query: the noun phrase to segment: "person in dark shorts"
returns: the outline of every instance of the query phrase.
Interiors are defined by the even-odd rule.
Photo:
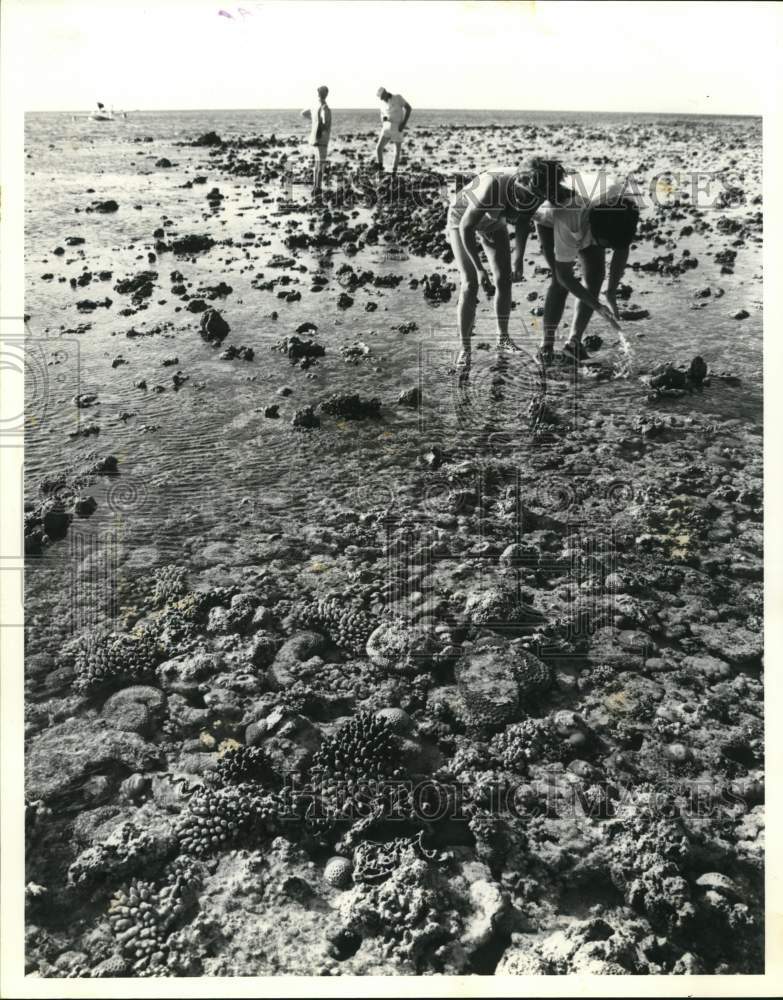
[[[569,337],[563,350],[566,355],[583,361],[587,356],[581,340],[593,312],[597,312],[616,330],[620,330],[616,296],[639,221],[639,210],[634,197],[629,194],[624,183],[618,182],[588,198],[573,191],[559,205],[545,204],[535,214],[537,232],[542,251],[551,271],[551,278],[544,306],[543,333],[540,355],[544,363],[552,360],[556,330],[561,320],[569,291],[578,299]],[[605,294],[606,305],[598,299],[606,274],[606,251],[610,247],[613,251]],[[579,258],[582,281],[574,274],[574,263]]]

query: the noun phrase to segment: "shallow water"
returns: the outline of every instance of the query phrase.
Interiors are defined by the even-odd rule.
[[[34,495],[40,478],[95,451],[117,455],[121,475],[88,488],[99,504],[95,515],[72,525],[69,538],[28,561],[25,596],[33,646],[56,625],[63,635],[101,610],[79,605],[97,566],[106,563],[121,582],[169,561],[259,569],[259,545],[273,533],[319,523],[319,508],[391,506],[397,493],[415,485],[415,456],[434,442],[481,454],[494,433],[511,434],[511,449],[525,450],[525,411],[539,378],[529,356],[514,358],[499,372],[494,352],[476,351],[471,386],[460,389],[448,373],[457,351],[453,301],[433,308],[407,280],[436,270],[456,279],[455,266],[422,258],[363,252],[349,260],[354,269],[405,275],[398,289],[358,288],[352,309],[338,309],[340,255],[296,251],[297,263],[332,277],[324,292],[311,294],[305,275],[292,272],[303,299],[291,305],[251,286],[251,279],[278,277],[266,261],[285,250],[283,225],[294,218],[307,230],[308,211],[278,216],[276,203],[253,198],[254,178],[225,175],[210,161],[210,149],[175,145],[213,129],[225,139],[258,135],[305,136],[297,111],[136,113],[115,123],[89,123],[66,114],[29,114],[26,124],[26,262],[29,323],[28,410],[38,418],[26,440],[27,494]],[[542,148],[585,170],[594,157],[607,157],[616,173],[631,171],[646,181],[665,170],[727,171],[741,183],[749,201],[761,192],[761,120],[650,116],[416,111],[405,150],[410,163],[425,163],[448,175],[515,159]],[[672,226],[677,258],[686,247],[700,264],[677,279],[628,269],[633,302],[650,311],[650,319],[624,325],[639,365],[702,354],[713,369],[730,369],[742,378],[738,387],[722,384],[667,409],[693,415],[740,418],[751,441],[760,431],[762,386],[761,243],[748,240],[738,251],[734,275],[723,275],[709,254],[732,244],[730,235],[678,236],[683,221]],[[169,295],[169,273],[176,268],[193,288],[226,280],[234,293],[215,303],[232,325],[228,342],[254,347],[254,362],[220,361],[198,334],[198,316],[173,310],[179,301]],[[316,434],[295,433],[288,424],[295,409],[348,389],[383,399],[382,421],[329,422]],[[373,155],[376,112],[334,112],[332,157],[359,163]],[[580,413],[608,415],[640,405],[645,392],[636,380],[597,385],[586,378],[579,393]],[[511,334],[529,353],[537,345],[540,320],[530,315],[527,292],[545,293],[546,278],[533,272],[542,261],[532,238]],[[154,230],[162,225],[170,234],[202,233],[235,241],[191,260],[165,255],[148,265]],[[270,347],[305,321],[315,322],[328,354],[307,374]],[[116,280],[149,268],[160,273],[149,308],[127,318],[117,314],[130,300],[112,291]],[[75,290],[57,278],[77,276],[83,268],[112,270],[114,277]],[[394,406],[399,390],[420,382],[425,400],[420,414]],[[355,366],[343,362],[338,347],[359,340],[371,347],[371,358]],[[480,304],[475,341],[494,341],[494,323],[489,304]],[[95,200],[112,198],[121,205],[112,215],[75,213]],[[76,300],[108,296],[114,304],[85,315],[76,311]],[[80,412],[70,401],[77,392],[98,391],[100,405]],[[694,292],[708,285],[726,293],[696,310]],[[631,257],[644,262],[669,250],[643,241]],[[226,196],[218,213],[209,212],[204,195],[215,185]],[[609,355],[620,353],[608,328],[594,320],[589,332],[601,332]],[[87,240],[58,258],[51,253],[70,234]],[[287,150],[292,169],[302,166],[308,149],[300,143]],[[99,423],[99,436],[68,438],[78,424]],[[141,377],[170,385],[160,394],[133,388]],[[180,391],[171,390],[170,375],[179,368],[190,377]],[[150,331],[163,322],[172,326],[152,336],[126,338],[127,330]],[[264,407],[278,401],[282,420],[265,419]],[[391,327],[414,320],[419,331],[404,336]],[[205,175],[208,183],[183,189],[184,180]],[[294,185],[293,200],[304,205],[306,187]],[[175,165],[168,171],[153,166],[164,155]],[[357,204],[356,219],[368,221],[372,213]],[[744,322],[730,318],[741,307],[751,314]],[[723,209],[743,216],[759,206]],[[285,400],[275,392],[285,384],[294,390]],[[172,369],[160,365],[170,355],[180,359]],[[264,186],[273,199],[285,189]],[[129,363],[112,369],[117,354]],[[566,393],[562,381],[548,391]],[[67,332],[90,322],[85,333]]]

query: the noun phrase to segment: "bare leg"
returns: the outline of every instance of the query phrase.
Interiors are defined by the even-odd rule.
[[[392,170],[393,173],[396,173],[400,161],[401,155],[401,143],[395,143],[395,150],[393,163]]]
[[[377,162],[380,169],[383,170],[383,156],[385,147],[388,141],[386,134],[382,132],[378,140],[376,151]]]
[[[590,246],[579,252],[582,265],[582,277],[585,287],[597,298],[603,283],[605,275],[605,251],[602,247]],[[593,310],[580,300],[577,305],[571,328],[570,341],[575,344],[581,343],[581,339],[592,315]]]
[[[551,277],[544,304],[542,351],[551,351],[554,344],[557,329],[562,319],[568,292],[557,280],[555,269],[554,246],[554,229],[537,224],[537,231],[542,252],[551,271]]]
[[[458,228],[451,226],[448,230],[448,236],[454,255],[455,262],[460,269],[461,279],[461,286],[457,309],[458,325],[462,351],[469,355],[471,350],[471,336],[475,319],[478,297],[478,274],[474,265],[466,251]]]
[[[327,150],[325,146],[314,146],[314,152],[313,175],[313,194],[319,194],[322,189],[323,178],[325,169]]]
[[[511,268],[510,245],[507,228],[504,226],[491,234],[490,238],[480,235],[494,276],[495,288],[494,305],[495,309],[498,343],[507,342],[509,336],[508,331],[511,307]]]

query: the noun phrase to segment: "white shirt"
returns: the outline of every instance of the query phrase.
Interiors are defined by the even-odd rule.
[[[383,122],[383,128],[397,131],[402,123],[405,115],[405,102],[401,95],[395,94],[390,96],[389,101],[381,101],[380,106],[381,114],[390,120]]]
[[[539,225],[554,228],[554,259],[559,262],[574,262],[577,258],[579,251],[593,244],[593,239],[589,221],[590,210],[599,205],[612,203],[620,197],[635,198],[639,196],[629,181],[616,177],[609,181],[600,175],[577,175],[573,182],[574,192],[571,202],[565,205],[555,206],[546,201],[537,211],[534,218]]]

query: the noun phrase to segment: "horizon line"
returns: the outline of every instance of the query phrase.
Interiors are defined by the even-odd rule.
[[[677,115],[695,115],[707,117],[742,117],[763,118],[763,114],[758,112],[678,111],[645,111],[625,109],[618,110],[600,109],[568,109],[463,107],[414,107],[413,112],[469,112],[540,114],[572,114]],[[259,106],[237,107],[213,107],[121,108],[110,105],[110,110],[139,113],[182,112],[270,112],[270,111],[299,113],[302,109],[298,106],[282,107],[263,107]],[[81,113],[95,110],[91,106],[77,108],[57,109],[47,108],[25,109],[24,114],[34,114]],[[332,111],[365,112],[378,113],[378,107],[353,107],[332,105]]]

